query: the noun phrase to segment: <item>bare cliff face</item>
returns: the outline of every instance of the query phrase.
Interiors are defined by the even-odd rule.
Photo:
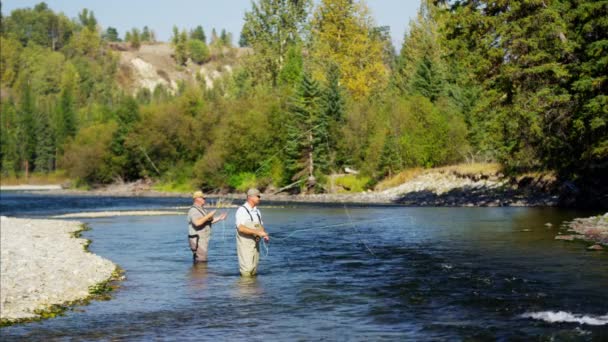
[[[173,57],[174,51],[172,45],[167,43],[142,44],[139,49],[133,49],[125,43],[113,43],[109,46],[119,55],[118,83],[124,88],[135,95],[141,88],[146,88],[153,92],[157,86],[162,85],[172,92],[176,91],[180,81],[191,82],[199,80],[208,88],[212,88],[215,80],[232,73],[235,67],[240,61],[242,56],[250,52],[247,48],[224,48],[220,51],[212,51],[209,61],[200,65],[188,60],[186,65],[178,65]]]

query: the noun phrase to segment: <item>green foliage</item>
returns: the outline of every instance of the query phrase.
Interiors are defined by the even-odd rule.
[[[327,147],[328,121],[321,105],[322,94],[318,82],[314,81],[309,74],[304,73],[297,92],[291,101],[290,109],[287,114],[286,122],[288,135],[287,144],[285,148],[287,176],[290,177],[290,181],[305,180],[309,183],[310,188],[315,183],[315,175],[321,174],[328,171],[328,151]]]
[[[203,41],[197,39],[193,39],[188,42],[188,49],[189,55],[193,62],[199,64],[205,63],[210,58],[209,50],[207,46]]]
[[[108,27],[106,30],[106,31],[102,37],[106,40],[112,42],[117,42],[121,41],[119,37],[119,35],[117,29],[113,27]]]
[[[79,20],[81,25],[85,27],[91,31],[95,31],[96,30],[97,22],[93,12],[85,8],[78,15]]]
[[[40,46],[54,50],[59,50],[69,41],[76,28],[73,22],[63,14],[54,14],[43,1],[31,9],[17,9],[11,12],[10,16],[2,19],[3,35],[19,41],[23,46],[27,46],[30,42]]]
[[[173,33],[172,42],[174,49],[174,57],[178,65],[185,65],[188,57],[188,44],[187,46],[188,41],[186,31],[179,32],[177,27],[173,27]]]
[[[235,190],[240,192],[244,192],[248,189],[253,187],[257,187],[258,185],[256,174],[249,172],[242,172],[237,174],[230,176],[228,180],[228,185]]]
[[[117,129],[117,124],[113,122],[105,124],[97,124],[80,130],[73,141],[67,142],[64,154],[60,163],[62,167],[68,170],[68,174],[75,179],[82,179],[90,183],[106,183],[114,179],[117,171],[111,163],[111,156],[110,147],[113,136]]]
[[[367,187],[371,180],[369,177],[360,176],[352,175],[347,175],[345,176],[339,177],[334,180],[335,185],[341,188],[340,192],[351,192],[349,193],[361,192],[367,189]]]
[[[361,100],[375,92],[382,91],[388,81],[388,68],[384,63],[385,59],[383,55],[385,45],[380,35],[376,34],[374,24],[368,9],[363,2],[355,2],[348,0],[323,0],[315,10],[312,21],[310,57],[313,64],[313,76],[317,79],[323,79],[330,64],[334,64],[339,68],[342,81],[345,87],[355,99]]]
[[[206,36],[203,29],[201,25],[198,25],[195,29],[190,32],[190,39],[193,40],[198,40],[204,43],[206,43]]]
[[[363,1],[333,0],[311,1],[255,0],[246,15],[238,45],[252,47],[235,53],[229,32],[212,30],[208,47],[202,25],[187,33],[173,27],[173,57],[181,70],[190,57],[193,63],[207,63],[219,69],[228,64],[234,71],[216,79],[209,89],[202,83],[179,80],[176,92],[164,86],[136,91],[134,97],[121,92],[116,78],[120,57],[105,44],[119,39],[117,30],[109,26],[101,37],[94,14],[85,8],[73,22],[42,3],[31,9],[18,9],[2,19],[0,59],[1,107],[0,163],[3,176],[38,170],[45,173],[64,166],[70,175],[87,184],[150,177],[160,178],[163,189],[232,188],[240,191],[251,185],[282,187],[300,179],[304,191],[320,190],[326,175],[349,166],[374,182],[410,167],[433,167],[466,160],[501,161],[510,170],[555,169],[562,179],[574,180],[599,194],[607,193],[606,174],[608,154],[608,77],[608,30],[606,1],[423,1],[396,60],[387,27],[377,27]],[[124,39],[137,48],[141,42],[154,41],[154,32],[146,27],[127,31]],[[365,189],[364,185],[343,184],[350,189]]]
[[[241,44],[245,41],[252,47],[255,53],[250,56],[247,67],[256,81],[264,84],[278,85],[279,72],[283,69],[286,58],[291,46],[300,42],[308,12],[310,1],[259,0],[252,3],[252,10],[245,12],[245,20],[241,34]]]

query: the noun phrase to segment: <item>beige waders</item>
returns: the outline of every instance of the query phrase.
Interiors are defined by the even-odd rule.
[[[236,242],[239,265],[239,271],[242,276],[255,276],[260,257],[259,248],[259,239],[257,239],[253,236],[246,234],[242,234],[237,231],[236,238]],[[245,225],[252,229],[257,229],[256,223],[250,222]]]
[[[193,262],[206,262],[208,259],[208,249],[211,233],[211,226],[209,225],[204,228],[204,229],[197,231],[195,235],[188,235],[190,247],[193,253]]]

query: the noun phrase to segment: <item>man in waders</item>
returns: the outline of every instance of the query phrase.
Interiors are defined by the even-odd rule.
[[[260,190],[252,188],[247,191],[247,199],[246,203],[238,208],[236,214],[236,227],[237,231],[236,240],[237,251],[239,263],[239,269],[242,276],[255,276],[259,260],[259,249],[260,239],[269,240],[269,236],[264,227],[260,212],[257,206],[260,202]]]
[[[193,204],[188,213],[189,234],[188,237],[190,247],[193,253],[193,263],[207,262],[208,248],[211,233],[212,224],[224,220],[228,213],[224,213],[215,218],[214,217],[216,210],[208,212],[203,208],[206,201],[205,197],[202,191],[197,191],[193,193]]]

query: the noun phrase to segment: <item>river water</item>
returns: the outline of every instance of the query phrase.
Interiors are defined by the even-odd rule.
[[[559,224],[565,220],[596,213],[547,208],[421,208],[395,207],[305,206],[265,207],[263,202],[261,208],[272,241],[262,251],[259,276],[248,280],[238,275],[234,230],[234,209],[229,209],[229,219],[214,226],[208,264],[193,266],[186,239],[187,229],[185,216],[129,216],[80,220],[89,224],[92,229],[83,235],[92,241],[90,251],[113,261],[125,270],[126,278],[108,301],[98,301],[70,310],[62,317],[3,328],[0,332],[3,340],[241,340],[268,341],[317,340],[341,341],[416,340],[545,340],[608,341],[608,252],[586,252],[585,245],[554,240]],[[190,205],[188,198],[147,199],[129,198],[63,197],[2,193],[1,215],[38,216],[86,210],[165,209]]]

